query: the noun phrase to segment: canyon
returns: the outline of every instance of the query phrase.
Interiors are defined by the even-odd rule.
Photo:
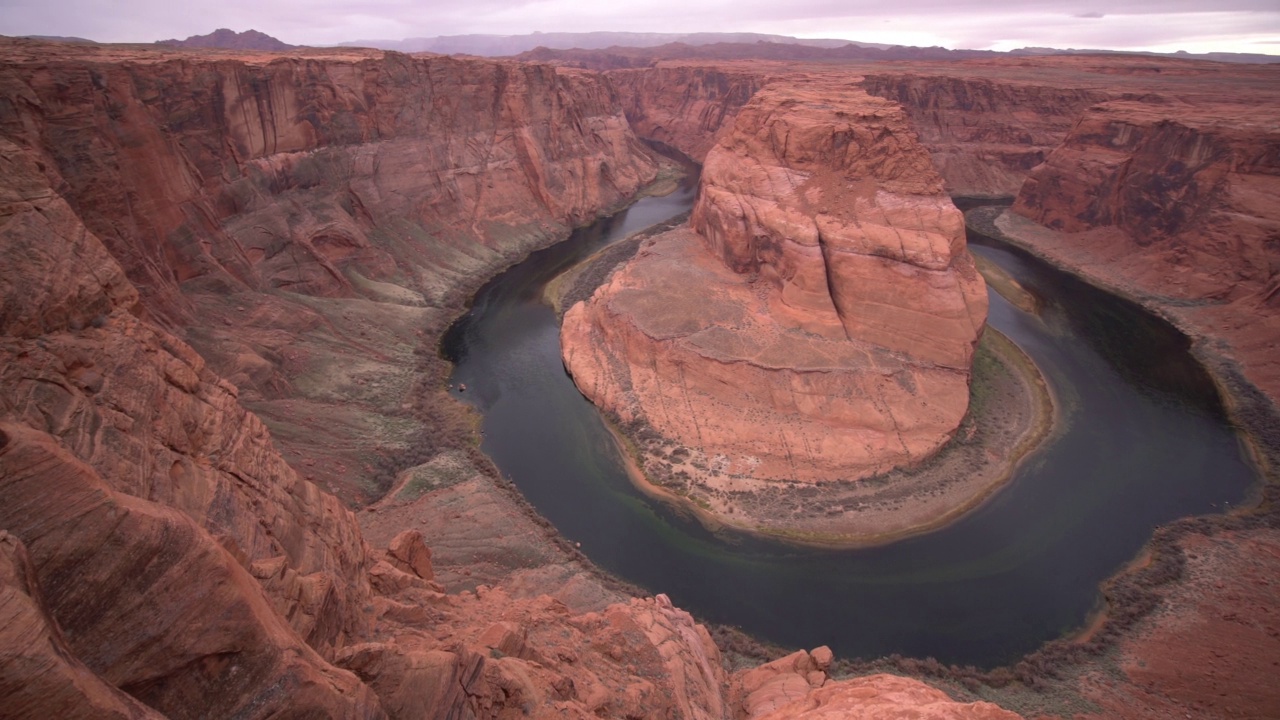
[[[1105,589],[1114,609],[1095,634],[1119,655],[1075,662],[1066,673],[1032,674],[954,700],[916,680],[881,673],[846,679],[824,647],[747,663],[662,595],[642,596],[602,574],[537,518],[476,448],[475,416],[449,396],[437,339],[486,278],[674,172],[641,141],[659,142],[728,175],[711,155],[764,89],[832,75],[833,68],[762,62],[673,62],[605,74],[553,65],[336,49],[265,52],[66,45],[0,39],[0,355],[0,607],[0,694],[11,717],[299,716],[382,717],[816,717],[863,711],[938,717],[1017,717],[980,697],[1034,714],[1158,717],[1163,711],[1267,715],[1278,700],[1234,670],[1211,696],[1185,676],[1230,655],[1232,668],[1266,673],[1280,655],[1271,624],[1275,577],[1276,337],[1276,71],[1149,58],[1082,57],[859,64],[838,68],[852,96],[919,140],[915,160],[931,159],[930,206],[956,223],[941,194],[1018,197],[994,225],[1031,250],[1161,310],[1188,333],[1225,388],[1266,476],[1257,509],[1161,529],[1146,564]],[[944,364],[970,341],[950,338],[931,360]],[[823,332],[846,331],[835,309]],[[1033,684],[1053,687],[1028,699],[1017,693]],[[715,225],[710,205],[693,222]]]

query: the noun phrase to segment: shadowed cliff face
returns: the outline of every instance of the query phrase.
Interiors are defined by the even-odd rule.
[[[643,69],[611,71],[606,76],[617,89],[628,119],[638,136],[675,148],[700,164],[715,143],[722,128],[731,127],[734,116],[767,80],[765,72],[749,69],[671,65]]]
[[[1051,150],[1059,144],[1081,112],[1090,105],[1108,99],[1112,95],[1100,90],[1082,89],[987,78],[867,73],[862,84],[869,93],[900,103],[911,117],[913,126],[946,183],[948,192],[957,195],[1015,195],[1031,169],[1040,164]]]

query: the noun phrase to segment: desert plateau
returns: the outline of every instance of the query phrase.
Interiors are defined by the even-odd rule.
[[[1280,62],[1136,53],[966,51],[735,35],[591,34],[437,40],[421,47],[293,46],[260,32],[219,32],[146,45],[0,35],[0,718],[687,718],[691,720],[1280,718],[1280,155]]]

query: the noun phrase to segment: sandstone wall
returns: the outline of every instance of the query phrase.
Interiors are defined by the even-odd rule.
[[[0,191],[0,256],[7,271],[0,283],[0,416],[52,436],[76,458],[89,464],[112,490],[177,510],[203,527],[246,563],[280,557],[288,571],[272,589],[274,603],[316,648],[329,651],[364,631],[367,624],[359,607],[368,600],[366,551],[353,515],[337,499],[304,480],[283,460],[262,423],[238,404],[236,389],[213,373],[193,349],[168,332],[139,317],[138,294],[110,253],[47,182],[35,154],[0,140],[6,184]]]
[[[766,73],[748,68],[664,64],[653,68],[610,71],[605,75],[617,90],[628,120],[636,134],[646,139],[660,142],[678,150],[700,164],[714,145],[721,130],[731,126],[734,116],[766,81]]]
[[[1105,90],[1028,82],[1002,78],[966,77],[967,67],[951,75],[869,72],[862,83],[869,93],[900,103],[911,117],[912,125],[930,154],[950,194],[1015,196],[1031,169],[1038,165],[1059,144],[1084,108],[1114,96]]]
[[[1216,337],[1223,341],[1220,351],[1242,365],[1247,377],[1274,398],[1280,396],[1280,363],[1274,350],[1280,339],[1280,208],[1273,200],[1280,195],[1280,132],[1273,123],[1274,109],[1260,98],[1254,103],[1191,106],[1180,103],[1108,102],[1087,110],[1068,136],[1029,177],[1012,209],[1009,229],[1059,261],[1078,268],[1108,284],[1163,309],[1194,337]]]
[[[1120,101],[1095,106],[1083,115],[1066,138],[1031,175],[1012,208],[1017,213],[1051,229],[1074,233],[1107,227],[1117,229],[1146,260],[1159,259],[1138,280],[1179,267],[1194,269],[1191,286],[1179,290],[1189,296],[1231,299],[1270,289],[1280,269],[1280,250],[1275,241],[1280,228],[1280,210],[1272,200],[1280,188],[1280,131],[1267,125],[1269,111],[1249,106],[1226,106],[1207,111]]]
[[[190,320],[181,291],[193,283],[222,290],[283,288],[311,294],[355,294],[343,271],[350,267],[371,278],[411,281],[415,268],[447,273],[457,254],[511,251],[502,244],[525,242],[539,223],[575,224],[628,196],[653,175],[655,165],[636,144],[607,85],[593,75],[537,65],[386,55],[378,59],[279,58],[266,62],[188,58],[158,62],[120,63],[53,62],[8,64],[0,75],[0,93],[5,97],[0,132],[14,143],[45,154],[43,166],[88,226],[118,258],[157,317]]]
[[[420,431],[405,415],[423,332],[437,334],[485,277],[627,198],[656,174],[656,162],[631,131],[609,84],[594,74],[537,65],[360,51],[264,56],[36,46],[9,40],[0,63],[0,137],[32,154],[41,174],[114,257],[138,292],[142,313],[181,337],[240,391],[240,400],[267,421],[306,476],[356,504],[386,489],[373,480],[377,466],[405,451]]]

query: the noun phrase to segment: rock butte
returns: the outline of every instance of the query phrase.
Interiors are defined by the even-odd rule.
[[[824,647],[730,674],[706,630],[664,598],[630,599],[556,544],[473,454],[466,417],[439,392],[430,348],[483,278],[631,196],[660,170],[633,130],[702,160],[760,87],[795,76],[797,67],[772,63],[683,63],[603,75],[536,64],[399,55],[359,49],[236,52],[55,44],[0,38],[0,541],[0,714],[19,717],[161,717],[310,715],[332,717],[820,717],[834,714],[934,718],[1016,717],[987,703],[955,703],[916,680],[883,675],[836,681]],[[1206,265],[1210,274],[1179,295],[1179,321],[1274,399],[1265,359],[1275,357],[1274,244],[1241,231],[1248,253],[1231,253],[1237,226],[1270,227],[1274,153],[1249,151],[1273,136],[1279,86],[1275,69],[1111,56],[819,67],[902,105],[951,192],[1011,194],[1045,158],[1019,207],[1029,230],[1062,217],[1061,229],[1026,242],[1064,263],[1114,247],[1094,238],[1162,194],[1152,182],[1129,192],[1122,165],[1167,178],[1171,196],[1194,182],[1200,210],[1151,244],[1120,235],[1134,261],[1102,280],[1144,293]],[[1162,545],[1157,558],[1190,553],[1185,579],[1151,589],[1169,612],[1144,617],[1140,634],[1120,634],[1121,670],[1085,664],[1084,680],[1046,680],[1070,700],[1089,697],[1106,717],[1274,715],[1269,671],[1280,655],[1272,629],[1277,532],[1265,512],[1221,535],[1203,522]],[[1190,175],[1158,159],[1168,122],[1181,123],[1172,150],[1217,147]],[[382,495],[373,466],[388,457],[402,485],[358,518],[347,508]],[[1086,107],[1130,96],[1142,110],[1096,110],[1058,153]],[[1107,116],[1132,126],[1124,149],[1105,145]],[[1027,694],[1032,712],[1049,712],[1055,700]],[[1100,262],[1077,268],[1095,278],[1110,271]],[[1225,241],[1209,258],[1197,245]]]
[[[648,243],[590,299],[565,313],[562,346],[566,366],[585,395],[627,424],[638,420],[717,463],[716,476],[803,482],[856,479],[925,459],[951,437],[967,410],[969,371],[987,313],[986,287],[966,250],[963,222],[899,107],[845,83],[795,80],[766,85],[738,113],[733,127],[707,155],[690,227],[697,233],[673,232]]]

